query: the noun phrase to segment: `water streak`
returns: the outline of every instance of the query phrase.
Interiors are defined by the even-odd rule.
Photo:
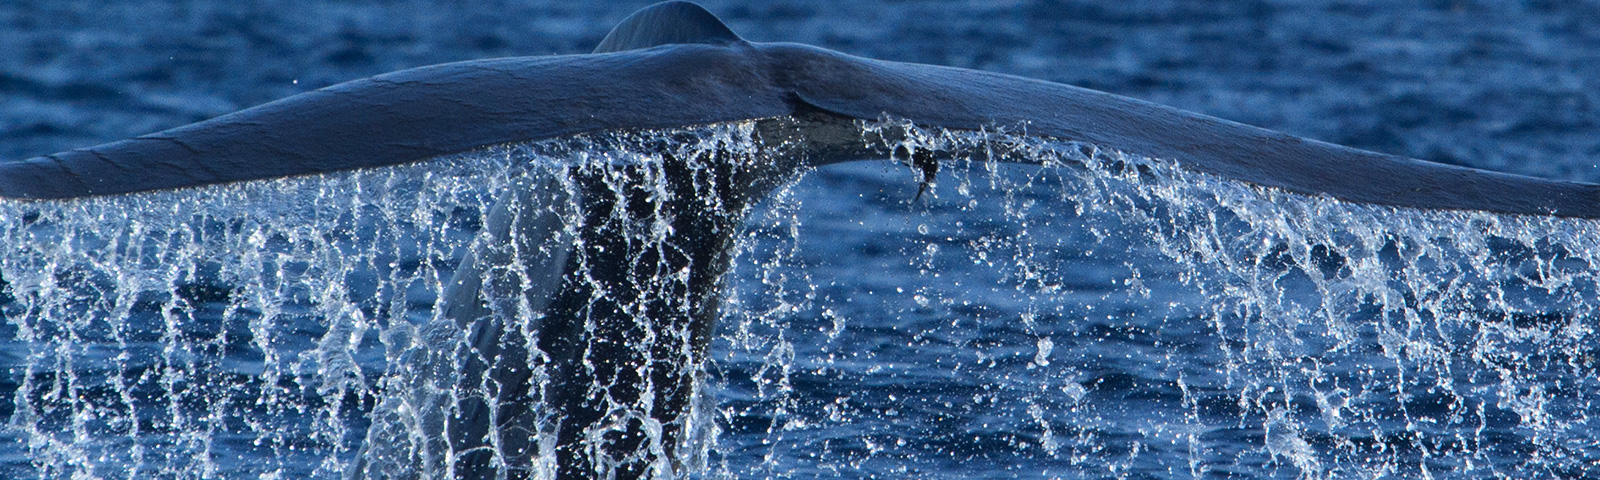
[[[947,153],[937,187],[913,203],[918,174],[894,161],[825,168],[780,191],[748,219],[726,286],[722,318],[677,461],[712,478],[964,476],[995,474],[1041,477],[1238,475],[1251,478],[1558,477],[1593,475],[1600,455],[1590,418],[1597,413],[1594,317],[1597,284],[1594,222],[1465,212],[1420,212],[1287,194],[1186,171],[1171,163],[1008,131],[945,132],[887,120],[863,125],[863,142],[892,138],[907,149]],[[0,454],[7,477],[30,478],[336,478],[353,463],[373,424],[397,452],[384,458],[427,465],[438,434],[427,418],[479,391],[454,383],[466,363],[439,364],[465,341],[439,302],[462,257],[481,246],[495,201],[515,185],[592,168],[623,170],[660,161],[663,141],[683,157],[727,151],[760,158],[751,123],[673,131],[599,135],[491,149],[398,168],[65,202],[0,202],[0,277],[7,283],[0,305],[9,337],[0,351],[15,392]],[[643,225],[631,234],[644,243],[663,234]],[[622,416],[646,405],[617,405]]]

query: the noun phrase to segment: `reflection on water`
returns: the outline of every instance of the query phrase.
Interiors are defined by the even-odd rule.
[[[1164,162],[1003,132],[953,132],[911,128],[910,147],[954,152],[931,193],[914,202],[917,175],[894,161],[827,167],[778,192],[750,217],[739,239],[720,320],[680,461],[712,477],[1148,477],[1171,478],[1563,477],[1593,475],[1600,448],[1594,441],[1596,255],[1594,222],[1457,212],[1415,212],[1280,193],[1184,171]],[[78,201],[0,203],[0,276],[10,285],[2,301],[7,391],[14,391],[0,450],[6,476],[22,478],[336,478],[355,461],[374,417],[402,450],[428,429],[400,398],[460,394],[447,382],[424,382],[405,361],[420,351],[449,351],[440,300],[462,256],[482,240],[494,200],[514,184],[578,169],[650,165],[663,137],[685,151],[755,150],[749,124],[680,131],[620,134],[496,148],[418,165],[352,173]],[[641,243],[661,233],[639,229]]]

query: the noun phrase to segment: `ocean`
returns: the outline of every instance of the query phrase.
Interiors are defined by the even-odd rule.
[[[1003,165],[982,157],[953,160],[920,199],[918,173],[893,160],[824,167],[760,203],[741,232],[694,412],[695,435],[675,460],[691,478],[1588,478],[1600,476],[1595,316],[1600,256],[1594,222],[1462,212],[1420,212],[1283,193],[1178,169],[1169,161],[1102,152],[1018,134],[924,131],[917,141],[931,150],[979,140],[1012,146],[1046,166]],[[641,158],[600,139],[574,147],[491,150],[395,169],[60,204],[0,203],[1,290],[0,475],[7,478],[339,478],[361,450],[376,413],[403,390],[407,346],[425,336],[442,284],[477,233],[496,191],[516,178],[497,173],[591,157]],[[1319,140],[1426,160],[1563,180],[1600,182],[1596,135],[1600,5],[1584,2],[1137,1],[701,2],[749,40],[806,43],[871,58],[972,68],[1084,86]],[[619,19],[648,2],[161,2],[11,0],[0,12],[0,159],[21,159],[154,132],[349,80],[416,66],[490,57],[587,53]],[[738,145],[741,126],[723,124],[690,133]]]

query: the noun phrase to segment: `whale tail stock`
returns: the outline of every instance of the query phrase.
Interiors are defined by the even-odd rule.
[[[745,42],[713,14],[702,7],[690,2],[674,0],[655,4],[637,11],[619,23],[597,46],[592,53],[607,53],[641,49],[672,44],[688,44],[727,45]]]
[[[587,165],[564,172],[566,179],[523,182],[503,195],[486,225],[489,241],[476,245],[445,291],[447,328],[460,332],[461,351],[417,352],[431,366],[463,353],[468,360],[444,382],[466,387],[449,412],[429,419],[448,441],[432,467],[461,479],[524,478],[553,474],[558,479],[675,477],[697,379],[718,310],[720,278],[728,266],[733,237],[751,204],[801,168],[801,160],[763,163],[788,165],[782,172],[741,168],[755,163],[721,151],[681,157],[668,145],[657,145],[661,163],[619,166]],[[725,45],[743,41],[705,9],[689,2],[667,2],[641,10],[619,24],[596,50],[596,54],[686,43]],[[387,478],[387,459],[375,450],[391,432],[374,428],[349,478]],[[763,121],[762,129],[775,136],[792,137],[798,121]],[[665,220],[670,233],[641,240],[626,233],[644,231]],[[533,407],[538,402],[555,414],[542,417]],[[515,264],[529,270],[506,269]]]

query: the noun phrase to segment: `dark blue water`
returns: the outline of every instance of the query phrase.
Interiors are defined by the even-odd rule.
[[[717,429],[702,469],[715,478],[1428,478],[1583,478],[1596,476],[1594,331],[1593,225],[1369,211],[1170,175],[1148,180],[1023,168],[953,168],[928,199],[911,203],[917,187],[910,169],[884,161],[814,172],[755,218],[730,284],[731,303],[707,370],[708,420]],[[976,68],[1082,85],[1335,143],[1437,161],[1570,180],[1600,181],[1595,78],[1600,78],[1600,7],[1580,2],[913,2],[703,2],[749,40],[809,43],[868,57]],[[291,2],[13,2],[0,9],[0,158],[24,158],[160,130],[346,80],[421,65],[478,58],[587,52],[616,21],[643,4],[386,2],[307,5]],[[332,331],[304,291],[286,302],[295,321],[260,325],[261,312],[231,315],[204,282],[195,282],[180,303],[196,311],[191,325],[161,327],[163,297],[135,303],[148,327],[82,326],[68,338],[44,331],[58,345],[134,344],[85,354],[71,366],[16,340],[0,351],[9,372],[0,413],[10,417],[0,475],[50,478],[99,477],[331,478],[361,440],[386,360],[380,321],[354,341],[359,382],[316,386],[298,371],[262,381],[260,353],[236,338],[273,338],[286,353],[310,351]],[[148,403],[145,451],[130,455],[114,442],[71,455],[73,444],[92,445],[128,428],[72,418],[116,414],[131,397]],[[126,382],[50,396],[63,370]],[[11,304],[5,334],[16,337],[29,314]],[[207,411],[231,419],[218,424],[161,418],[204,418]],[[20,420],[19,404],[44,413]]]

